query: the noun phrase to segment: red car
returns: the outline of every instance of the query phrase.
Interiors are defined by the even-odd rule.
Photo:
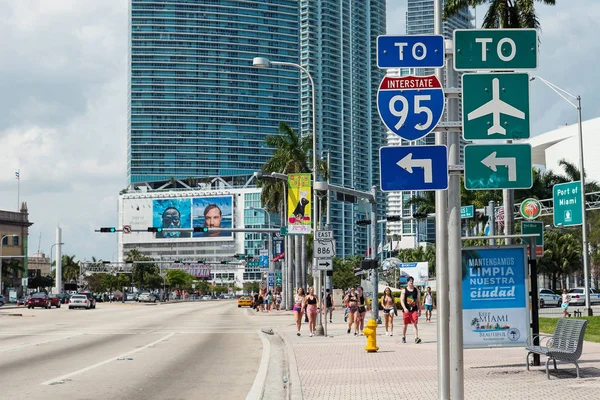
[[[51,308],[51,301],[47,294],[42,292],[38,293],[35,293],[29,298],[27,306],[30,309],[37,307],[43,307],[47,309]]]
[[[51,305],[51,307],[53,306],[57,308],[60,308],[61,306],[61,299],[58,295],[54,294],[51,294],[47,297],[49,297]]]

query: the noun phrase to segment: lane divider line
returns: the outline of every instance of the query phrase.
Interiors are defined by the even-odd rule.
[[[253,384],[251,388],[246,397],[246,400],[253,400],[262,399],[264,392],[267,376],[271,350],[271,345],[265,334],[259,330],[258,333],[262,343],[262,352],[260,365]]]
[[[144,346],[122,354],[92,365],[72,372],[46,381],[39,384],[42,385],[50,385],[57,382],[79,375],[96,368],[107,364],[120,358],[126,357],[146,349],[155,345],[170,338],[176,334],[173,332],[155,341]]]
[[[56,339],[52,339],[40,342],[30,343],[25,344],[13,347],[2,349],[0,349],[0,353],[20,349],[27,347],[41,345],[67,339],[70,339],[74,337],[81,336],[84,334],[82,333],[76,333],[68,336],[55,338]]]

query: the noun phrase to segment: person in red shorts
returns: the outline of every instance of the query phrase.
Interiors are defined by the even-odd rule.
[[[418,336],[418,318],[421,312],[420,297],[420,292],[414,285],[414,277],[408,277],[407,283],[407,287],[402,290],[400,302],[403,309],[403,332],[402,343],[406,343],[406,332],[409,324],[413,325],[415,333],[415,343],[420,344],[421,340]]]

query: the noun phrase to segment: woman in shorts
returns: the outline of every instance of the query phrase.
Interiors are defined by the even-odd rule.
[[[390,288],[386,286],[382,299],[382,307],[384,315],[385,325],[386,331],[386,335],[393,336],[393,322],[395,310],[395,303]]]
[[[310,337],[314,337],[316,329],[317,309],[318,299],[314,292],[314,288],[309,288],[309,293],[306,297],[305,300],[307,307],[307,313],[309,322],[309,327]]]
[[[347,334],[350,334],[352,325],[357,317],[358,307],[358,299],[354,288],[352,287],[347,295],[345,300],[348,305],[348,325]]]
[[[359,332],[361,336],[363,335],[364,325],[364,321],[366,313],[366,300],[363,291],[363,287],[358,287],[357,292],[358,306],[358,310],[356,314],[355,327],[355,337]]]
[[[568,294],[566,289],[563,289],[561,306],[563,314],[563,318],[570,316],[568,309],[569,303],[571,299],[569,295]]]
[[[294,299],[294,304],[293,308],[294,314],[297,330],[297,336],[301,336],[300,330],[302,322],[303,309],[305,304],[305,296],[304,289],[300,287],[297,289],[297,293]]]

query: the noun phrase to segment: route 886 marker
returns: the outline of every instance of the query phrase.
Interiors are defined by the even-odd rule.
[[[386,126],[392,131],[406,140],[417,140],[431,132],[437,125],[443,115],[444,105],[444,94],[442,86],[435,75],[428,76],[384,77],[380,84],[377,96],[377,106],[380,117]]]

